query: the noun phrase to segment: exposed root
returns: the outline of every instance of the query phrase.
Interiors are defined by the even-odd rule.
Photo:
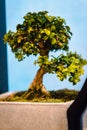
[[[28,99],[31,100],[29,99],[40,98],[50,98],[50,92],[46,91],[45,89],[41,89],[37,90],[34,88],[35,89],[30,89],[24,93],[23,97],[24,99]]]

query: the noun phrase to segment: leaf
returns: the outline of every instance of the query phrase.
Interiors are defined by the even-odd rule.
[[[44,29],[44,31],[49,37],[50,33],[50,30],[46,29]]]
[[[33,28],[31,27],[29,27],[28,32],[29,33],[33,31]]]
[[[56,28],[53,24],[51,27],[51,31],[55,31]]]
[[[24,57],[23,56],[21,53],[15,53],[15,56],[18,60],[19,61],[23,60]]]
[[[55,45],[57,42],[55,38],[51,38],[53,39],[50,41],[52,41],[52,45]]]
[[[41,34],[44,33],[49,36],[50,34],[50,30],[46,29],[44,29],[40,31]]]
[[[22,36],[20,36],[17,38],[17,42],[20,43],[21,43],[22,38],[23,40]]]

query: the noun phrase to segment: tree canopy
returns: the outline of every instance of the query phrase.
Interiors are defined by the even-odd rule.
[[[69,52],[69,40],[71,39],[72,33],[69,26],[66,23],[65,19],[58,16],[50,16],[47,11],[43,11],[39,12],[35,12],[31,13],[32,12],[27,13],[24,17],[24,20],[22,24],[18,24],[16,27],[16,31],[14,32],[13,33],[10,29],[9,32],[4,35],[4,42],[9,44],[13,53],[14,53],[16,58],[20,61],[24,59],[27,55],[28,56],[32,55],[37,56],[37,60],[33,63],[35,64],[38,64],[39,66],[44,68],[46,74],[47,73],[52,73],[57,75],[61,81],[68,78],[68,80],[74,84],[76,84],[79,80],[80,82],[80,77],[84,72],[83,66],[87,64],[87,61],[75,52]],[[62,50],[62,53],[55,57],[53,55],[50,57],[49,58],[49,53],[51,52],[55,52],[59,51]]]

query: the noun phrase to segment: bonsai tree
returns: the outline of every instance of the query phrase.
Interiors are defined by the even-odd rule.
[[[67,79],[74,84],[76,84],[79,80],[80,82],[80,77],[84,72],[83,66],[87,64],[87,61],[75,52],[74,53],[70,52],[69,51],[69,40],[71,39],[72,33],[69,26],[67,26],[65,21],[64,18],[62,18],[58,16],[50,16],[47,11],[41,11],[43,12],[38,12],[30,13],[32,12],[27,13],[24,17],[24,20],[22,24],[18,24],[16,27],[16,31],[14,32],[10,31],[4,35],[4,42],[9,44],[13,53],[15,54],[15,57],[19,60],[17,61],[21,61],[27,56],[28,56],[32,55],[37,56],[37,60],[33,63],[39,65],[39,70],[38,70],[34,79],[30,85],[28,90],[25,94],[25,98],[29,98],[31,92],[32,96],[36,91],[37,94],[46,96],[49,95],[49,92],[48,92],[43,84],[43,78],[44,74],[49,73],[56,74],[58,78],[62,81],[65,79]],[[55,52],[53,53],[59,52],[55,58],[53,55],[50,55],[50,52]]]

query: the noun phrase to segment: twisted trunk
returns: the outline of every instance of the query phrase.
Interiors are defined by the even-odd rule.
[[[29,87],[28,91],[25,93],[25,98],[28,99],[38,97],[49,97],[50,96],[49,92],[48,92],[43,84],[43,77],[45,73],[46,75],[46,72],[43,66],[41,66],[39,70],[38,70],[34,79]]]
[[[35,89],[37,91],[41,89],[43,91],[45,91],[46,90],[43,84],[43,76],[46,72],[45,73],[44,67],[41,66],[39,70],[38,70],[34,79],[29,88],[29,89],[34,90]]]
[[[46,74],[47,73],[44,67],[44,66],[43,64],[37,72],[35,77],[33,81],[29,87],[28,91],[27,92],[26,94],[25,92],[25,96],[28,100],[28,98],[34,98],[37,94],[37,97],[43,97],[41,96],[46,97],[50,96],[49,92],[47,91],[43,84],[43,78],[44,74]],[[50,43],[48,40],[46,43],[40,42],[37,44],[38,48],[40,52],[40,56],[47,56],[48,58],[49,53]]]

